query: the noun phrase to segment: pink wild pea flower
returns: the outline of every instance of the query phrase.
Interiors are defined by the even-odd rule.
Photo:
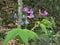
[[[28,12],[29,11],[28,7],[24,7],[23,10],[24,12]]]
[[[44,15],[45,17],[48,13],[45,9],[44,11]]]
[[[43,14],[39,8],[39,12],[38,12],[40,17],[40,15],[46,16],[48,13],[45,9],[44,11]]]
[[[31,9],[30,8],[30,13],[33,14],[33,10]]]
[[[30,18],[34,18],[34,16],[35,15],[31,14],[27,17]]]
[[[39,12],[39,16],[44,15],[41,11],[40,8],[38,14]]]
[[[30,18],[34,18],[33,11],[31,8],[29,12],[31,14],[27,17]]]

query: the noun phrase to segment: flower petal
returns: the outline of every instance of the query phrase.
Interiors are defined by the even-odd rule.
[[[45,10],[44,13],[45,16],[49,13]]]
[[[33,10],[31,9],[30,8],[30,13],[33,14]]]
[[[23,10],[24,12],[28,12],[29,11],[28,7],[24,7]]]
[[[30,15],[30,16],[27,17],[29,18],[34,18],[34,15]]]

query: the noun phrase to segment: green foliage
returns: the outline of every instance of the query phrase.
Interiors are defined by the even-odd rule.
[[[44,19],[43,19],[40,24],[41,29],[44,33],[45,31],[45,34],[49,34],[46,32],[50,29],[48,28],[52,28],[52,22],[48,21],[50,20]]]
[[[52,24],[49,20],[45,19],[43,19],[42,22],[46,27],[50,28],[52,25]]]
[[[55,28],[56,26],[55,20],[51,17],[50,21]]]
[[[46,36],[48,34],[47,31],[46,26],[44,24],[40,24],[41,29],[44,33],[45,31]]]
[[[28,41],[31,39],[36,40],[34,39],[38,39],[38,36],[35,32],[27,30],[28,29],[24,29],[16,28],[17,29],[13,29],[7,33],[6,39],[4,41],[3,45],[7,45],[8,42],[17,36],[20,38],[18,39],[20,39],[26,44],[24,45],[28,45]]]
[[[8,44],[6,43],[18,35],[18,30],[16,29],[14,29],[12,30],[9,32],[8,32],[5,40],[3,44],[6,45]]]

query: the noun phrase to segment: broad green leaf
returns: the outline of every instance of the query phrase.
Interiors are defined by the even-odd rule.
[[[32,40],[37,39],[38,39],[38,35],[34,32],[26,29],[23,31],[26,31],[27,35],[29,38],[30,39],[34,39]]]
[[[28,36],[26,35],[27,33],[25,31],[21,30],[19,30],[19,37],[22,39],[25,44],[26,45],[28,45]]]
[[[5,40],[4,41],[3,45],[7,45],[7,43],[18,35],[18,33],[17,29],[12,29],[12,30],[8,32]]]

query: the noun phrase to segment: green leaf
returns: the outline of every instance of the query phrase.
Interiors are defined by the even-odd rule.
[[[28,29],[23,30],[26,31],[27,35],[29,38],[30,39],[34,39],[32,40],[38,39],[38,36],[35,32],[27,30]]]
[[[50,21],[55,28],[56,25],[54,19],[51,17]]]
[[[26,45],[28,45],[28,36],[26,35],[27,33],[25,31],[21,30],[19,30],[19,37],[22,39],[25,44]]]
[[[31,39],[33,40],[38,38],[38,36],[35,32],[25,29],[15,28],[17,29],[12,29],[12,30],[8,32],[5,40],[3,44],[6,45],[7,45],[8,42],[12,39],[17,36],[20,41],[20,42],[24,42],[26,44],[24,45],[29,45],[28,41]]]
[[[47,34],[47,30],[45,25],[44,24],[40,24],[40,26],[43,32],[45,32],[46,36]]]
[[[28,45],[28,42],[30,39],[35,40],[33,39],[38,39],[38,37],[36,33],[32,31],[30,31],[26,29],[25,29],[21,31],[20,30],[19,35],[23,41],[24,43],[25,41],[25,45]]]
[[[42,22],[47,28],[51,28],[52,24],[49,20],[45,19],[43,19]]]
[[[18,33],[17,29],[12,29],[12,30],[8,32],[5,40],[4,41],[3,45],[7,45],[8,42],[18,35]]]

